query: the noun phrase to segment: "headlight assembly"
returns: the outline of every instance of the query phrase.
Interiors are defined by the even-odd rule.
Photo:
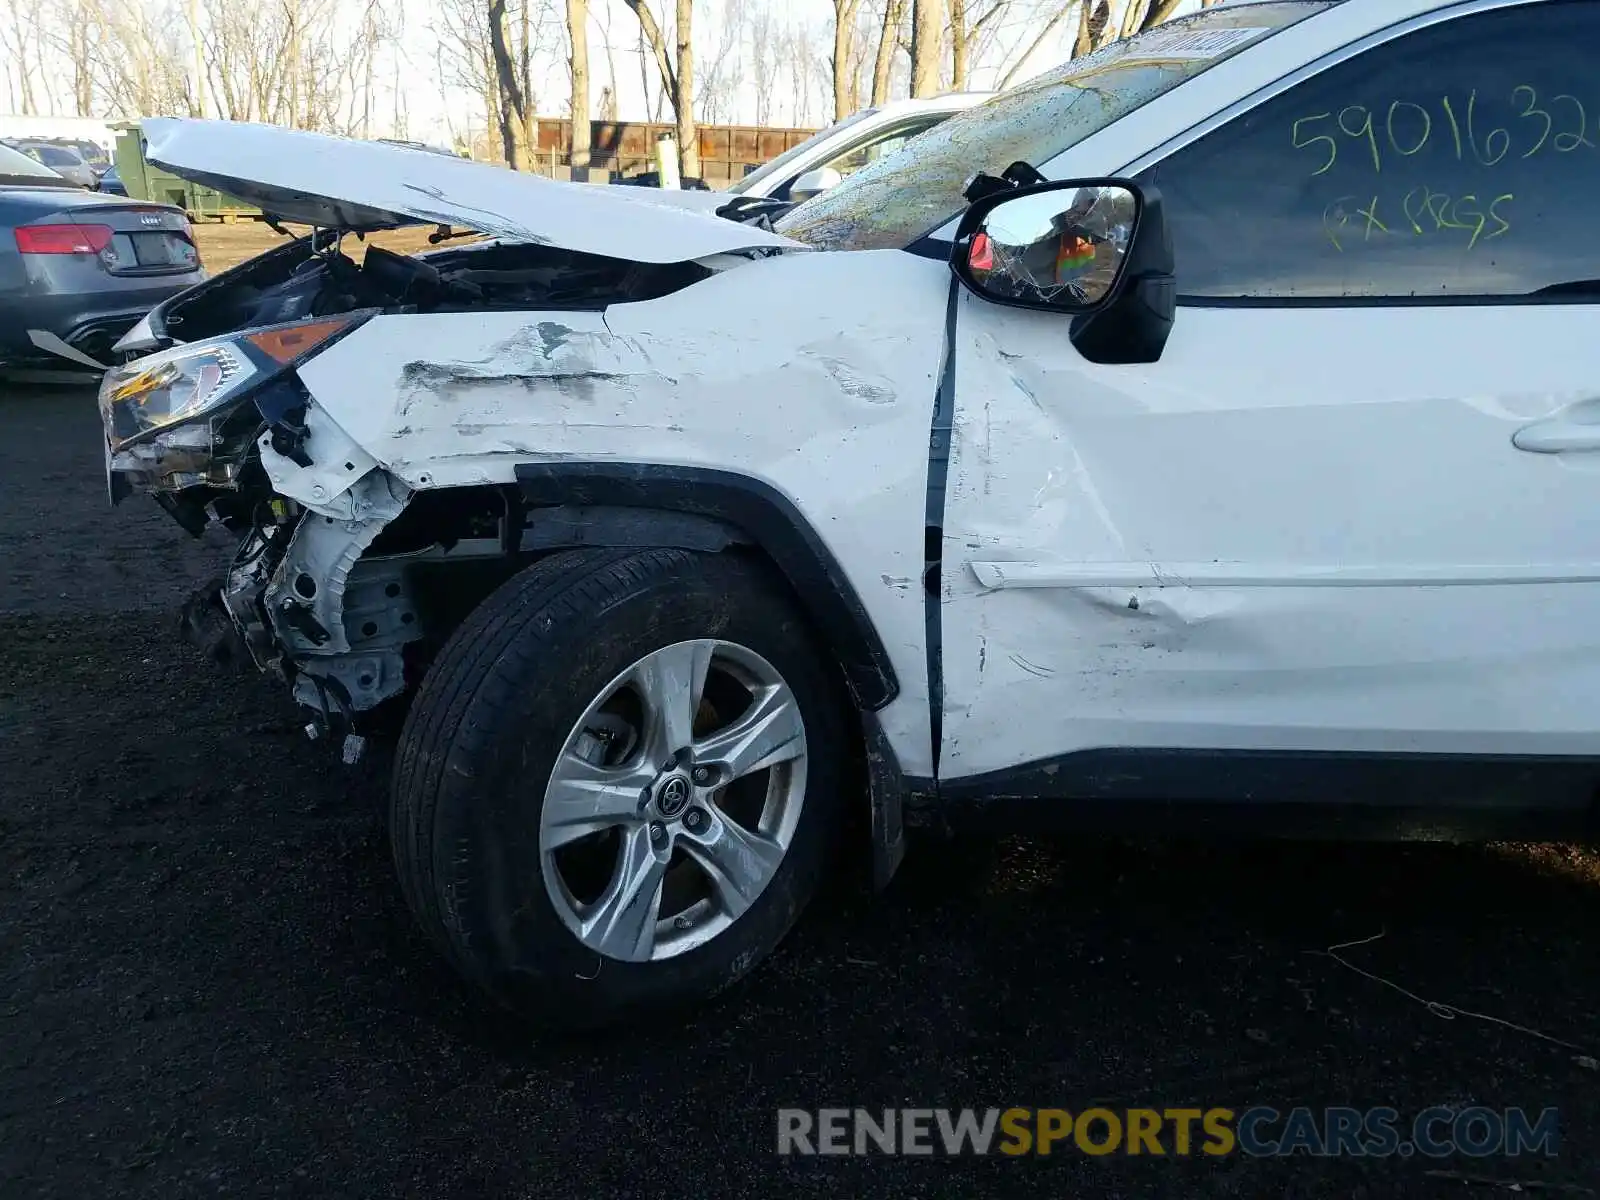
[[[101,409],[106,421],[106,432],[113,451],[119,450],[142,436],[186,422],[221,407],[242,394],[261,371],[227,343],[197,347],[180,347],[109,371],[101,388]]]
[[[335,337],[365,320],[369,313],[351,313],[335,317],[260,328],[172,348],[109,370],[101,384],[99,402],[108,443],[113,454],[177,426],[224,414],[268,380],[308,358]]]

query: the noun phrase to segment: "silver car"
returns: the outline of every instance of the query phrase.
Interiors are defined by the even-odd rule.
[[[98,175],[92,166],[79,151],[70,147],[48,142],[25,140],[15,143],[16,148],[26,155],[45,165],[75,185],[93,190],[98,185]]]

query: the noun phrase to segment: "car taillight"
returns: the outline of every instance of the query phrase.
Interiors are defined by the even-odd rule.
[[[111,227],[100,225],[68,224],[24,225],[15,228],[15,238],[20,254],[97,254],[110,246],[114,232]]]

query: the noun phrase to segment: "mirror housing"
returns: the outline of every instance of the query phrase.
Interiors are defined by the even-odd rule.
[[[993,190],[971,204],[958,226],[950,260],[953,273],[975,295],[999,304],[1061,313],[1073,317],[1068,336],[1088,360],[1109,364],[1158,361],[1175,317],[1176,286],[1172,244],[1158,192],[1121,178],[1048,182]]]
[[[793,202],[798,203],[829,190],[842,182],[842,175],[832,167],[823,166],[803,173],[790,184],[787,197]]]

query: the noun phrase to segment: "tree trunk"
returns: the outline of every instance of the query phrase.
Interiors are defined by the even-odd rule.
[[[520,37],[517,49],[520,90],[523,102],[519,131],[524,149],[525,158],[529,171],[537,168],[537,99],[532,81],[531,64],[534,37],[532,27],[532,3],[523,2],[520,12]]]
[[[963,91],[967,88],[969,44],[966,16],[966,0],[950,0],[952,49],[952,88],[956,91]]]
[[[870,104],[874,106],[879,106],[888,101],[893,56],[898,46],[904,19],[904,0],[887,0],[884,19],[875,56]]]
[[[1073,57],[1077,58],[1086,55],[1095,49],[1098,41],[1099,33],[1109,24],[1110,14],[1106,0],[1083,0],[1080,9],[1079,27],[1074,46]]]
[[[1146,27],[1145,21],[1151,14],[1150,0],[1128,0],[1119,32],[1117,36],[1121,38],[1131,37]]]
[[[571,141],[571,165],[574,170],[586,170],[590,165],[591,152],[590,139],[590,93],[587,32],[588,0],[567,0],[566,8],[570,50],[571,97],[570,102],[572,136]]]
[[[297,0],[288,0],[285,6],[288,20],[287,52],[288,66],[288,126],[299,128],[300,86],[302,68],[300,50],[299,7]]]
[[[525,129],[529,114],[509,42],[507,0],[489,0],[488,23],[500,103],[500,131],[503,149],[508,165],[519,171],[528,169]]]
[[[677,48],[677,70],[674,100],[676,109],[680,175],[684,178],[699,178],[701,172],[694,109],[694,62],[692,40],[692,0],[676,0]]]
[[[858,0],[834,0],[835,22],[833,46],[832,73],[835,122],[851,114],[854,70],[853,48]]]
[[[912,61],[911,96],[917,98],[936,95],[941,89],[942,42],[946,24],[944,0],[913,0]]]

